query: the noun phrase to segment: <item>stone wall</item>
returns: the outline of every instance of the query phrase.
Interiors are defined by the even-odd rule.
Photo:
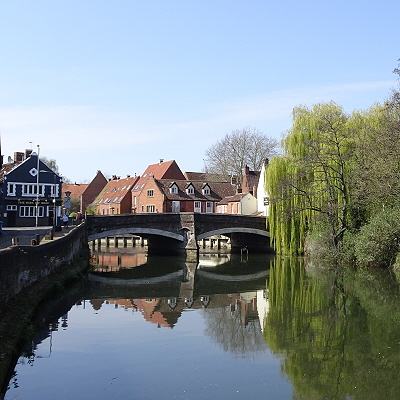
[[[81,254],[82,250],[88,247],[86,228],[84,223],[71,230],[67,236],[65,236],[37,246],[13,246],[0,251],[0,306],[4,305],[13,297],[20,292],[26,287],[54,273],[60,272],[72,262]]]

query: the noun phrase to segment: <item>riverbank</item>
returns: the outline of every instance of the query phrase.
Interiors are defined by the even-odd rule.
[[[83,278],[89,267],[89,250],[84,249],[76,261],[63,271],[44,278],[26,288],[19,294],[4,306],[0,310],[1,319],[0,320],[0,400],[4,397],[12,372],[10,368],[14,359],[18,354],[18,350],[22,342],[30,339],[34,332],[32,321],[36,311],[42,302],[61,292],[66,286]]]

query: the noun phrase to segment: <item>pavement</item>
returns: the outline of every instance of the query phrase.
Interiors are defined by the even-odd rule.
[[[19,245],[31,245],[31,240],[35,238],[36,234],[40,234],[40,244],[49,241],[44,238],[48,235],[52,226],[41,226],[39,227],[7,227],[3,228],[0,234],[0,249],[3,249],[12,246],[12,238],[18,237],[19,241]],[[56,239],[65,236],[73,227],[64,228],[63,226],[62,230],[54,233],[54,239]]]

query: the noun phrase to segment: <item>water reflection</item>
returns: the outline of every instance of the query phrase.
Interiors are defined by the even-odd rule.
[[[347,270],[328,273],[316,274],[316,270],[310,270],[308,274],[301,264],[301,260],[276,259],[276,265],[272,268],[268,285],[269,289],[269,311],[264,321],[264,338],[275,354],[284,355],[282,368],[292,382],[298,399],[400,399],[400,297],[399,286],[394,277],[389,271],[377,270]]]
[[[390,271],[346,270],[329,272],[304,264],[302,259],[256,256],[207,255],[194,262],[183,257],[149,257],[135,249],[126,254],[120,249],[108,249],[106,254],[94,254],[95,269],[80,285],[47,303],[36,318],[39,328],[36,336],[25,348],[16,366],[11,369],[9,389],[6,399],[52,399],[65,389],[65,382],[74,379],[69,374],[70,370],[83,376],[84,384],[76,394],[71,387],[64,398],[95,399],[168,398],[211,399],[221,398],[284,399],[330,399],[335,400],[400,399],[400,286]],[[51,392],[37,384],[36,380],[45,380],[60,365],[60,385]],[[130,371],[125,378],[118,376],[118,389],[104,388],[103,382],[116,378],[107,375],[107,371]],[[157,375],[157,385],[153,380]]]

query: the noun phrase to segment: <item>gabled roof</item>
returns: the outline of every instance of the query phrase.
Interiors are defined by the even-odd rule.
[[[207,183],[210,188],[210,195],[204,195],[202,190],[205,184],[203,181],[201,181],[174,180],[174,181],[163,179],[155,180],[158,186],[168,200],[195,200],[214,201],[218,201],[227,195],[232,195],[235,191],[235,187],[227,182],[213,182]],[[194,194],[189,194],[185,191],[190,184],[195,188]],[[178,188],[178,193],[170,193],[170,188],[174,183]]]
[[[185,178],[179,167],[175,161],[176,160],[166,161],[168,162],[161,161],[157,164],[153,164],[148,166],[144,172],[140,177],[140,178],[133,189],[133,191],[141,191],[143,184],[147,181],[150,176],[154,177],[156,179],[176,179],[181,180],[185,179]]]
[[[21,164],[21,162],[13,162],[11,163],[7,163],[2,165],[2,167],[0,171],[0,181],[1,183],[4,179],[4,176],[11,171],[17,166]]]
[[[226,205],[230,203],[236,202],[240,202],[242,198],[250,194],[248,193],[239,193],[232,196],[228,196],[222,199],[217,205]]]
[[[132,188],[139,179],[139,177],[128,177],[124,178],[117,178],[109,180],[105,187],[101,193],[96,199],[96,204],[101,205],[99,204],[120,203],[127,194],[131,195],[130,194]]]

